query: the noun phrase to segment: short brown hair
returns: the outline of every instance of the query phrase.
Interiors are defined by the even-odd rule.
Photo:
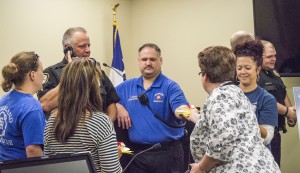
[[[212,47],[208,47],[202,51],[198,54],[198,61],[200,69],[201,69],[202,75],[206,74],[211,82],[214,83],[221,83],[227,81],[232,81],[234,77],[236,65],[236,57],[232,51],[228,48],[223,46],[210,46]]]
[[[139,48],[138,53],[139,53],[146,47],[152,48],[156,50],[154,51],[156,51],[158,56],[162,55],[161,54],[161,49],[155,44],[151,43],[147,43],[143,45]]]

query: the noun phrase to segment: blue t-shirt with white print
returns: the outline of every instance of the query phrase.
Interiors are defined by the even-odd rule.
[[[40,102],[31,95],[12,90],[12,91],[3,96],[0,100],[0,160],[7,160],[25,158],[27,157],[26,152],[26,147],[30,145],[39,145],[43,146],[43,138],[44,130],[46,122],[45,118]]]

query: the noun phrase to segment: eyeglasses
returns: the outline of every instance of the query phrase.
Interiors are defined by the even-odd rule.
[[[204,74],[204,71],[202,71],[198,73],[199,77],[201,74]]]
[[[32,69],[35,70],[36,65],[37,67],[37,63],[39,56],[34,52],[33,51],[34,57]]]

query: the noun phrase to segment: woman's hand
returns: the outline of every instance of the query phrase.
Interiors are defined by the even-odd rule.
[[[191,106],[191,110],[190,114],[189,121],[191,121],[195,123],[197,122],[200,117],[200,113],[196,107],[195,106]]]
[[[190,164],[190,166],[191,168],[190,173],[206,173],[208,172],[202,169],[201,168],[199,164],[200,163],[194,163]]]
[[[122,155],[122,146],[120,145],[118,145],[118,158],[120,159]]]

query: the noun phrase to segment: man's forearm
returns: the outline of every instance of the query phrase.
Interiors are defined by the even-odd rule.
[[[287,110],[287,106],[281,104],[277,102],[278,113],[281,115],[284,115],[285,114]]]
[[[291,107],[292,105],[288,96],[287,94],[284,101],[286,103],[284,104],[288,107]]]
[[[117,115],[117,108],[115,103],[110,104],[107,108],[107,113],[110,118],[111,118],[111,119],[113,123],[116,119]]]
[[[58,104],[58,95],[59,85],[57,86],[48,92],[43,96],[40,99],[41,104],[44,111],[46,112],[50,112],[56,108],[57,108]]]
[[[288,118],[296,119],[296,113],[294,107],[290,106],[286,106],[281,104],[277,102],[277,104],[278,112],[280,116],[284,116]]]

